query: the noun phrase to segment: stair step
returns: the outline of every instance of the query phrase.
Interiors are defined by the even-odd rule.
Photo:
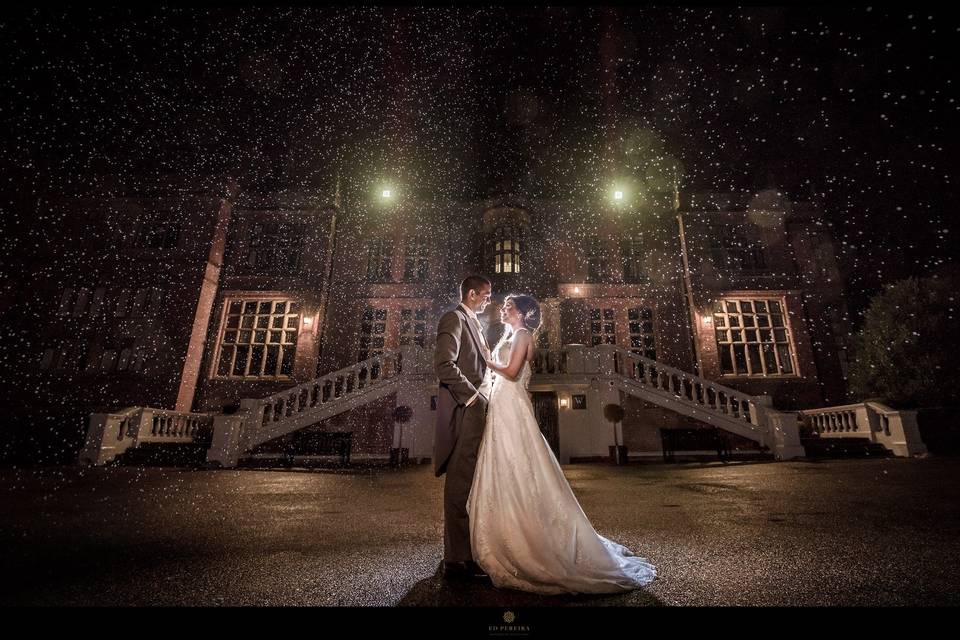
[[[895,455],[881,444],[872,442],[865,438],[844,437],[840,438],[802,438],[801,442],[809,458],[835,458],[872,457],[891,457]]]
[[[199,466],[205,463],[208,445],[193,443],[144,443],[135,448],[129,449],[115,459],[115,464],[125,466]]]

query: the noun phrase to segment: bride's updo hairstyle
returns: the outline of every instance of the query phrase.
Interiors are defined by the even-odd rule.
[[[519,294],[510,294],[504,300],[504,305],[508,301],[512,301],[520,316],[522,322],[525,327],[531,331],[532,336],[535,340],[539,332],[541,325],[541,311],[539,303],[531,296]]]

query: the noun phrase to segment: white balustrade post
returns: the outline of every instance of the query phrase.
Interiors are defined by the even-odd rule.
[[[888,414],[889,423],[891,434],[891,448],[897,456],[906,457],[927,455],[928,451],[921,437],[916,417],[918,412],[914,410],[900,410],[894,413]]]
[[[754,397],[754,401],[751,401],[749,405],[750,419],[752,424],[759,426],[763,424],[763,413],[767,410],[773,410],[773,398],[768,394],[762,394]]]
[[[240,454],[244,451],[252,433],[261,427],[263,405],[261,400],[253,399],[243,399],[240,403],[240,408],[236,414],[230,415],[218,415],[214,417],[212,442],[207,454],[207,464],[211,467],[232,468],[236,467],[239,461]]]
[[[567,352],[567,372],[570,374],[585,374],[593,371],[588,364],[587,360],[590,350],[582,345],[568,345],[564,348]]]
[[[895,410],[874,399],[869,399],[863,403],[870,415],[871,421],[877,425],[872,439],[879,442],[892,451],[899,457],[925,456],[928,451],[922,440],[916,418],[917,410]],[[884,419],[889,429],[889,436],[883,428]]]
[[[868,403],[864,402],[857,406],[855,410],[856,420],[862,432],[864,432],[871,442],[879,442],[878,433],[880,430],[879,416],[870,409]]]
[[[612,376],[616,375],[616,367],[615,363],[616,349],[615,345],[603,344],[592,348],[592,354],[595,359],[593,362],[595,362],[593,372],[599,375],[606,376]]]
[[[123,433],[125,423],[128,418],[128,414],[115,414],[95,413],[90,415],[87,435],[84,446],[78,457],[78,462],[82,464],[95,465],[102,465],[112,461],[132,445],[134,441]],[[139,413],[134,413],[133,418],[139,417]]]
[[[796,414],[790,413],[784,413],[772,410],[764,409],[763,413],[767,416],[768,443],[777,460],[788,460],[796,458],[805,457],[806,453],[800,441],[799,431]]]

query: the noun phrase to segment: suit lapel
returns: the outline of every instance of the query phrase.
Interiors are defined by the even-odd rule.
[[[476,329],[469,317],[463,310],[463,309],[458,306],[456,310],[464,319],[468,327],[471,336],[476,346],[478,354],[483,354],[482,342],[481,342]]]

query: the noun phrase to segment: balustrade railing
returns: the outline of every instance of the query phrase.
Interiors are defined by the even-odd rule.
[[[264,426],[297,416],[322,406],[350,396],[364,393],[373,387],[396,381],[404,372],[405,367],[412,369],[414,363],[404,362],[404,351],[388,351],[365,360],[288,389],[255,401],[246,401],[255,403],[259,412],[258,424]]]

